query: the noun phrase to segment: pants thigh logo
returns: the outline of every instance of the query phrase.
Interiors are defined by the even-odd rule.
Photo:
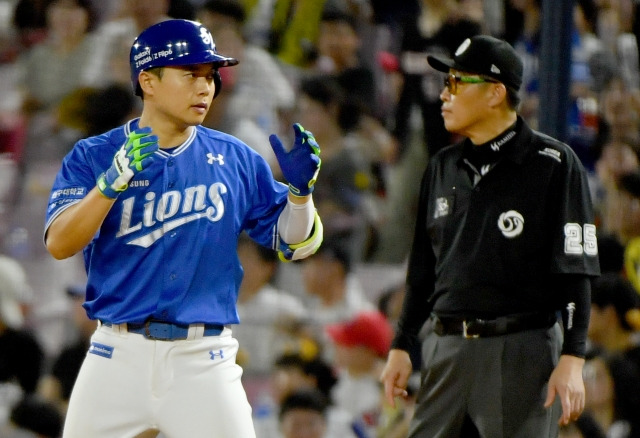
[[[112,358],[114,347],[102,344],[96,342],[92,342],[89,349],[89,353],[104,357],[110,359]]]

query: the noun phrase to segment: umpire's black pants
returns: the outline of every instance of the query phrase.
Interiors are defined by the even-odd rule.
[[[459,335],[440,336],[428,329],[423,343],[421,388],[418,393],[417,405],[410,429],[409,438],[468,438],[469,420],[474,424],[481,438],[557,438],[561,406],[558,399],[550,409],[544,409],[548,380],[559,359],[562,342],[562,332],[558,323],[549,329],[538,329],[494,337],[466,339]]]

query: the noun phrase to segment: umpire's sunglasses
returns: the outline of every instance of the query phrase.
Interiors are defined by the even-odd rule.
[[[492,79],[480,77],[463,76],[450,73],[444,79],[444,85],[448,90],[451,95],[457,94],[458,84],[459,82],[472,84],[487,83],[498,83],[498,81]]]

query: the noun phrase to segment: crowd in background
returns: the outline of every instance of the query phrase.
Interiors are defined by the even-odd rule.
[[[277,179],[283,178],[267,139],[272,132],[286,139],[295,121],[313,132],[322,150],[322,167],[313,199],[324,224],[325,242],[317,254],[302,262],[282,264],[273,253],[242,236],[237,250],[245,271],[237,307],[242,323],[232,329],[241,344],[238,359],[245,369],[243,379],[253,410],[258,438],[405,438],[418,376],[409,384],[409,397],[393,409],[383,404],[378,377],[391,342],[395,322],[403,296],[404,263],[409,252],[420,178],[430,155],[455,140],[445,129],[439,109],[444,76],[427,65],[426,53],[451,55],[465,38],[482,33],[504,38],[516,48],[526,63],[520,113],[535,129],[543,103],[538,100],[543,0],[120,0],[0,0],[0,436],[59,436],[69,395],[95,325],[83,312],[84,268],[81,254],[60,262],[48,256],[41,239],[48,194],[61,160],[78,139],[107,131],[138,115],[142,104],[132,93],[128,56],[132,40],[146,27],[169,17],[199,20],[210,29],[220,53],[240,60],[239,66],[220,70],[223,86],[204,122],[206,126],[235,135],[264,156]],[[598,230],[602,276],[594,281],[589,335],[590,347],[585,366],[586,410],[578,422],[562,429],[562,437],[640,438],[640,77],[639,57],[640,3],[634,0],[576,0],[574,5],[567,143],[574,149],[589,172]],[[418,371],[420,359],[417,351],[412,360]]]

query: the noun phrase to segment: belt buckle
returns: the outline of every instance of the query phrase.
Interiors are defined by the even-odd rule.
[[[150,329],[151,320],[147,320],[144,324],[144,337],[151,340],[155,340],[155,337],[151,334]]]
[[[171,340],[172,338],[171,326],[162,324],[157,321],[151,320],[147,320],[144,324],[144,335],[146,339],[153,340]],[[152,329],[152,324],[153,326],[153,332]]]
[[[471,339],[478,338],[481,336],[478,334],[474,334],[472,335],[468,334],[468,328],[467,321],[465,320],[463,320],[463,337],[466,339]]]

